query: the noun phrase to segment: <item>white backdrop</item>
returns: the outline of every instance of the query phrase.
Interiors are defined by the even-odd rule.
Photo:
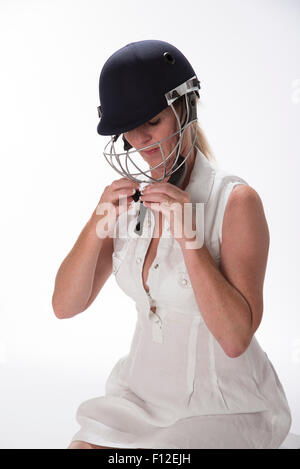
[[[61,321],[55,317],[51,304],[55,275],[98,202],[104,187],[119,177],[100,154],[107,139],[97,134],[98,79],[103,64],[112,53],[130,42],[146,39],[162,39],[178,47],[191,62],[201,82],[199,118],[220,166],[244,178],[261,195],[269,227],[271,243],[264,291],[265,307],[263,319],[256,336],[275,368],[284,387],[293,415],[292,432],[300,433],[300,382],[299,219],[299,150],[300,89],[299,36],[300,4],[299,0],[191,0],[184,4],[171,0],[143,2],[139,0],[106,2],[97,0],[0,0],[0,89],[1,219],[0,370],[1,388],[0,411],[0,448],[66,448],[79,427],[75,419],[76,409],[82,401],[104,393],[104,384],[114,363],[128,351],[136,320],[135,304],[120,291],[112,275],[88,311],[71,319]]]

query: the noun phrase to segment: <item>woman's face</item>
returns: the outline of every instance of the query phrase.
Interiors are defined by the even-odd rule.
[[[166,138],[179,130],[177,120],[171,107],[167,107],[148,122],[128,132],[124,133],[124,136],[129,143],[136,149],[151,145]],[[157,165],[162,162],[162,155],[158,145],[150,150],[144,150],[139,152],[143,158],[149,165],[150,168]],[[171,152],[178,141],[178,134],[161,143],[165,159]],[[160,167],[153,170],[151,172],[152,177],[158,178],[163,175],[164,166],[162,164]],[[177,154],[178,146],[166,163],[166,171],[170,169]],[[184,145],[182,145],[180,153],[183,155],[183,149]],[[185,137],[186,132],[184,132]]]

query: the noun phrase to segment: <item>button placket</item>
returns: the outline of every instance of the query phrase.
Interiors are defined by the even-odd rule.
[[[158,312],[159,308],[156,304],[154,299],[158,290],[159,284],[159,276],[161,253],[164,248],[163,247],[160,238],[157,248],[156,256],[149,270],[148,275],[147,283],[149,286],[149,293],[143,288],[147,296],[148,304],[148,320],[152,322],[152,341],[159,343],[163,343],[163,321]],[[153,234],[155,226],[154,221],[154,216],[151,212],[151,220],[149,220],[149,227],[152,227],[150,235],[150,239],[146,246],[145,252],[143,257],[145,260],[146,253],[149,247]],[[152,306],[156,308],[155,312],[151,311]],[[141,270],[141,279],[142,277],[142,268]],[[164,224],[162,233],[164,232]]]
[[[167,219],[166,218],[164,219],[163,234],[166,234],[166,237],[171,237],[171,232],[169,223]]]
[[[179,271],[178,274],[178,281],[179,285],[183,288],[191,288],[191,285],[188,274],[186,271]]]
[[[163,343],[163,328],[161,320],[157,318],[156,317],[154,321],[152,324],[152,340],[155,342],[159,343]]]
[[[155,296],[157,296],[160,284],[160,279],[161,263],[167,254],[169,247],[169,243],[166,238],[161,239],[157,249],[157,254],[154,260],[151,268],[149,272],[149,279],[150,277],[150,272],[151,272],[151,286]],[[156,311],[153,315],[154,322],[152,328],[152,337],[154,341],[159,343],[163,343],[163,334],[165,323],[163,314],[158,314],[159,308],[157,307]],[[162,238],[164,233],[166,232],[168,228],[166,224],[166,220],[165,218],[162,233]],[[149,286],[150,286],[150,282],[148,281]]]
[[[151,218],[153,222],[154,217],[153,212],[152,214],[149,209],[146,214],[146,217],[144,225],[145,229],[142,237],[138,239],[136,248],[135,257],[135,261],[138,265],[138,281],[145,296],[146,297],[147,313],[149,316],[150,307],[152,306],[150,296],[144,287],[142,273],[146,255],[152,238],[151,227],[152,223],[151,222]],[[147,282],[150,286],[149,279],[151,272],[151,268],[149,271]]]

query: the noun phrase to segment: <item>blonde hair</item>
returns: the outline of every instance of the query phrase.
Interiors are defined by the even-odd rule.
[[[206,137],[203,130],[198,121],[191,123],[192,133],[192,140],[194,140],[195,136],[195,130],[196,132],[196,138],[195,145],[204,155],[209,161],[216,162],[216,158]],[[174,104],[176,109],[180,103],[183,103],[183,99],[179,98]],[[200,101],[200,100],[197,96],[196,101],[197,106],[199,105]]]
[[[194,132],[196,130],[197,135],[196,136],[196,140],[195,145],[204,155],[208,160],[216,162],[216,159],[205,135],[203,130],[200,125],[199,122],[195,122],[191,124]],[[195,134],[193,134],[193,139],[195,136]]]

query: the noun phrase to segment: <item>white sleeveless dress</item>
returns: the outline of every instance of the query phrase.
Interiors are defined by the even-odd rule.
[[[117,283],[124,293],[134,300],[137,312],[136,327],[128,354],[118,360],[108,377],[105,387],[105,395],[84,401],[77,410],[76,418],[81,427],[71,440],[82,440],[97,445],[118,448],[217,449],[278,448],[287,435],[291,426],[291,414],[282,385],[270,361],[254,336],[246,351],[237,358],[229,358],[206,325],[198,308],[180,246],[173,237],[166,218],[156,255],[148,275],[149,295],[143,287],[142,268],[154,229],[155,215],[151,209],[147,209],[142,237],[134,233],[140,202],[134,203],[129,211],[121,214],[115,227],[113,270]],[[222,224],[227,200],[233,188],[238,184],[248,184],[245,180],[213,166],[198,148],[194,166],[186,190],[190,195],[191,201],[204,207],[202,225],[197,221],[197,231],[202,229],[205,244],[216,264],[220,266],[220,248],[222,240]],[[151,312],[151,306],[156,306],[156,313]]]

